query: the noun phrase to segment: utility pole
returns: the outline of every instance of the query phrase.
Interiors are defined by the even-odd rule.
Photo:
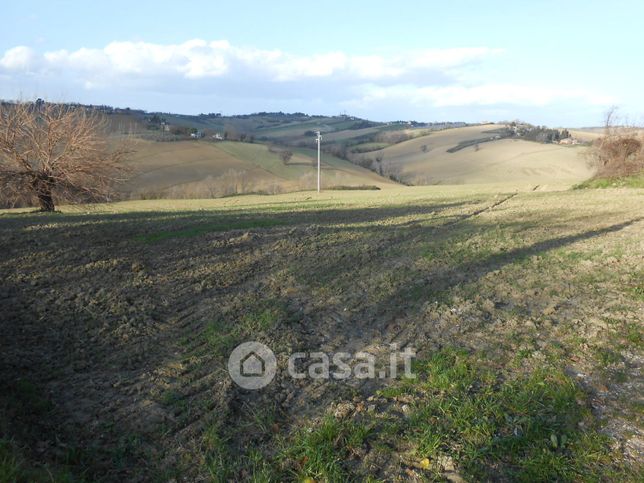
[[[317,146],[317,191],[319,194],[321,185],[320,182],[321,167],[320,160],[320,153],[321,135],[320,131],[316,131],[317,136],[316,140]]]

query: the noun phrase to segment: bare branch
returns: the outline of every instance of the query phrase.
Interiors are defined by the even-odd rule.
[[[31,198],[32,203],[37,200],[42,210],[54,210],[54,202],[85,202],[109,199],[114,184],[126,178],[127,171],[122,162],[131,151],[122,143],[110,142],[106,119],[97,112],[61,104],[16,103],[0,105],[0,185],[5,203],[7,197],[19,195],[21,199]]]

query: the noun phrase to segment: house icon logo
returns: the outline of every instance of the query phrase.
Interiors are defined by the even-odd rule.
[[[276,373],[277,364],[275,356],[271,349],[265,345],[255,341],[242,343],[233,350],[228,360],[228,370],[231,377],[236,384],[245,389],[261,389],[270,383],[273,379]]]
[[[241,367],[241,375],[245,377],[254,377],[263,375],[265,371],[265,362],[258,354],[254,352],[250,352],[240,361]]]

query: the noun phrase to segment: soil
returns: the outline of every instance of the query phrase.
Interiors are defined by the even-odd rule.
[[[248,424],[259,411],[273,413],[272,431],[286,436],[305,422],[330,413],[341,419],[355,411],[355,405],[376,406],[369,400],[388,380],[313,381],[291,379],[284,371],[288,355],[294,351],[370,352],[385,362],[391,344],[418,349],[419,357],[449,345],[487,353],[506,369],[518,352],[530,353],[514,370],[521,371],[556,351],[566,369],[591,396],[594,410],[626,459],[639,460],[644,452],[641,411],[643,353],[640,341],[644,306],[641,296],[644,260],[642,194],[634,189],[581,192],[463,195],[421,198],[383,205],[343,202],[329,208],[315,205],[196,211],[69,214],[5,214],[0,217],[0,301],[2,308],[0,327],[0,434],[17,445],[31,464],[65,466],[75,475],[108,481],[170,479],[179,475],[190,480],[208,479],[200,443],[209,427],[236,428],[228,447],[240,452],[259,438]],[[262,391],[246,391],[234,385],[226,371],[227,355],[237,343],[248,340],[262,341],[275,351],[280,369],[275,380]],[[606,346],[626,328],[635,329],[634,345]]]

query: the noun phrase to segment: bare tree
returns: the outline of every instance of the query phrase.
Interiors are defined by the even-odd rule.
[[[287,165],[291,159],[293,155],[293,152],[289,150],[285,150],[280,152],[280,157],[284,164]]]
[[[618,121],[618,107],[614,105],[607,110],[605,114],[604,125],[604,135],[607,136],[613,135]]]
[[[124,143],[109,143],[106,120],[100,113],[82,107],[48,103],[20,103],[4,103],[0,105],[0,188],[2,192],[30,198],[31,202],[37,201],[42,211],[53,211],[57,202],[78,202],[108,200],[114,182],[122,179],[126,171],[121,163],[128,152]]]
[[[644,170],[644,141],[641,133],[637,126],[630,126],[618,116],[617,107],[610,107],[605,116],[604,135],[593,142],[592,148],[589,152],[591,163],[596,169],[596,177],[628,176]]]

